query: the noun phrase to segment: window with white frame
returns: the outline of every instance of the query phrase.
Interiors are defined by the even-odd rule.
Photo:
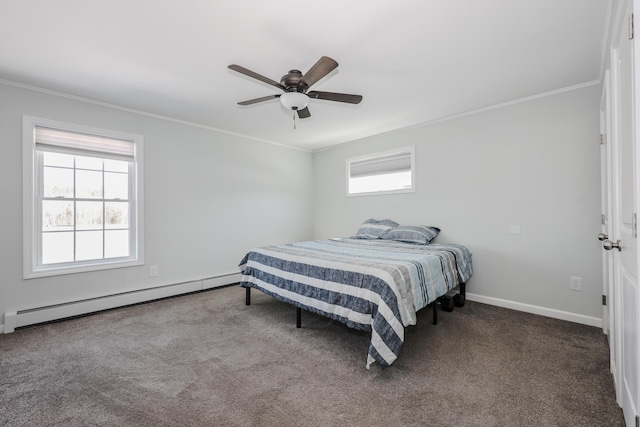
[[[142,164],[143,140],[141,136],[93,128],[24,116],[24,235],[24,277],[28,278],[143,264],[142,213]]]
[[[415,175],[414,146],[353,158],[347,160],[347,195],[357,195],[415,192]]]

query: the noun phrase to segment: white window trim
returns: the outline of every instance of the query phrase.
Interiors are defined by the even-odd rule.
[[[354,197],[391,194],[412,193],[416,191],[416,179],[415,156],[415,146],[406,147],[370,154],[346,159],[346,193],[347,197]],[[380,191],[353,193],[349,193],[349,185],[351,169],[351,163],[369,160],[374,160],[378,158],[390,156],[396,154],[406,153],[407,152],[411,153],[411,188],[403,189]]]
[[[68,123],[25,115],[23,119],[23,278],[27,279],[50,276],[142,265],[144,264],[144,161],[144,139],[142,135],[133,134]],[[129,259],[107,259],[52,266],[38,267],[38,228],[35,222],[39,220],[35,175],[37,164],[37,154],[35,146],[34,131],[36,126],[47,127],[74,132],[92,134],[107,137],[134,141],[135,149],[134,174],[134,193],[132,197],[132,206],[136,213],[130,219],[130,226],[136,237],[136,242],[133,246],[134,252]]]

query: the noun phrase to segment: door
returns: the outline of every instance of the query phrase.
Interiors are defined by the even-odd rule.
[[[611,103],[610,99],[611,87],[609,70],[606,70],[604,78],[600,110],[601,190],[601,231],[598,236],[599,240],[604,241],[613,235],[612,224],[613,203],[612,190],[613,176],[612,165],[612,147],[610,134],[611,112]],[[603,330],[608,339],[610,354],[610,371],[615,383],[615,389],[618,390],[618,380],[617,341],[615,332],[618,328],[615,322],[615,309],[616,297],[613,276],[614,272],[613,255],[612,251],[602,250],[603,292]]]
[[[611,217],[612,208],[611,185],[613,181],[611,174],[611,148],[609,127],[611,110],[610,103],[610,77],[608,69],[605,74],[601,100],[600,113],[600,134],[601,184],[601,232],[598,236],[599,240],[603,241],[612,236]],[[614,373],[614,343],[615,339],[610,332],[613,329],[611,316],[612,312],[609,308],[612,303],[613,295],[613,254],[609,251],[602,251],[602,255],[603,287],[602,291],[603,299],[603,332],[607,334],[611,351],[612,373]]]
[[[631,30],[631,25],[620,25],[620,30],[613,41],[612,62],[612,106],[613,118],[612,134],[612,193],[613,199],[611,216],[612,224],[610,239],[603,243],[604,247],[612,252],[613,264],[613,327],[617,376],[616,381],[618,401],[623,410],[627,425],[631,426],[636,425],[636,416],[638,412],[639,395],[638,390],[638,320],[638,241],[636,232],[637,190],[635,129],[634,120],[635,115],[634,72],[634,48]],[[628,0],[625,7],[624,22],[630,22],[633,10],[633,2],[638,0]]]

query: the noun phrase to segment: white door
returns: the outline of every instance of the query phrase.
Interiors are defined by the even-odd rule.
[[[613,235],[612,224],[613,207],[612,186],[613,181],[611,132],[610,128],[611,118],[611,96],[610,75],[607,69],[604,79],[600,110],[601,174],[601,231],[598,236],[599,240],[604,241]],[[617,341],[615,332],[619,329],[616,324],[614,315],[616,298],[613,276],[614,272],[612,251],[602,250],[603,284],[602,294],[604,299],[603,304],[603,330],[608,339],[610,352],[610,370],[615,383],[615,390],[619,390],[618,383]],[[615,396],[619,402],[619,395]]]
[[[627,425],[635,426],[639,406],[638,379],[639,352],[638,345],[638,241],[636,233],[637,192],[636,155],[634,123],[635,112],[634,77],[634,50],[633,42],[630,38],[630,25],[621,25],[620,30],[613,44],[614,48],[612,56],[612,89],[613,129],[612,148],[612,192],[613,200],[611,216],[612,224],[612,232],[609,239],[602,244],[612,252],[613,258],[614,301],[612,307],[614,314],[615,351],[617,375],[616,381],[618,400],[623,410]],[[627,0],[624,19],[627,23],[633,11],[633,2],[638,0]]]
[[[611,145],[609,136],[610,132],[609,127],[611,110],[610,103],[610,78],[609,71],[606,70],[601,100],[600,114],[601,188],[601,232],[598,236],[599,240],[603,241],[612,236],[611,215],[612,207],[611,186],[613,181],[611,173]],[[613,350],[615,338],[610,332],[613,328],[610,307],[612,303],[613,295],[613,254],[609,251],[602,251],[602,255],[603,287],[602,291],[603,299],[603,332],[608,335],[609,345],[611,350],[612,372],[615,372],[613,363],[615,359]]]

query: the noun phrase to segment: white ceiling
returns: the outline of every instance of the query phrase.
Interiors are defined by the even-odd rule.
[[[610,0],[326,0],[318,1],[258,0],[204,1],[113,0],[105,1],[69,0],[0,0],[0,79],[47,89],[273,142],[313,150],[403,128],[526,97],[600,80]],[[359,106],[312,99],[309,105],[312,117],[297,121],[294,131],[292,113],[273,100],[241,108],[236,102],[282,92],[273,87],[227,69],[228,64],[238,64],[277,81],[291,69],[308,70],[323,54],[332,57],[341,65],[311,89],[359,94],[365,97]]]

